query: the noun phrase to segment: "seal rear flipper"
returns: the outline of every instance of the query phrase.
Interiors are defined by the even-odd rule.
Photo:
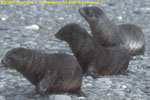
[[[124,40],[124,45],[129,52],[130,50],[131,54],[132,55],[134,56],[139,55],[143,55],[145,51],[145,46],[146,42],[145,41],[145,37],[143,32],[140,27],[137,26],[133,24],[120,24],[122,25],[118,25],[119,29],[119,32],[122,33],[120,37],[123,42]]]
[[[125,75],[123,76],[128,76],[129,71],[126,69],[124,69],[122,70],[117,74]]]
[[[69,93],[77,96],[80,97],[87,97],[86,94],[81,91],[81,89],[78,89],[76,90]]]

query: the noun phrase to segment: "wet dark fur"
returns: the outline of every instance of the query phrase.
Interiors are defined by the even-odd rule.
[[[130,52],[131,55],[137,55],[144,54],[145,50],[145,38],[143,33],[140,28],[135,25],[129,24],[123,24],[118,26],[112,23],[109,19],[101,9],[97,7],[83,7],[85,8],[80,8],[79,11],[81,15],[82,16],[86,19],[90,26],[93,36],[98,42],[101,46],[108,47],[122,47],[126,49]]]
[[[15,69],[18,71],[34,85],[36,86],[36,90],[40,93],[42,94],[53,93],[57,93],[72,92],[78,90],[80,90],[80,88],[82,80],[82,70],[79,64],[71,55],[60,53],[52,54],[48,54],[42,53],[32,50],[21,48],[17,48],[13,49],[8,52],[7,53],[1,62],[7,67],[10,67]]]
[[[88,34],[86,30],[79,25],[78,24],[72,23],[73,24],[69,24],[60,29],[55,35],[57,38],[67,42],[72,50],[72,51],[80,64],[82,68],[84,73],[88,73],[90,74],[92,73],[100,75],[109,75],[118,74],[122,71],[127,69],[130,59],[129,53],[123,49],[121,48],[106,48],[102,47]]]

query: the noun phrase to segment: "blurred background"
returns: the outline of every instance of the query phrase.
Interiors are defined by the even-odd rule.
[[[19,47],[23,47],[36,50],[47,53],[62,52],[68,53],[73,55],[71,51],[68,46],[68,44],[55,38],[54,34],[63,26],[69,23],[77,23],[81,25],[85,28],[90,32],[89,24],[79,15],[78,9],[87,6],[96,6],[101,8],[112,21],[118,25],[127,23],[134,24],[140,27],[145,34],[146,44],[146,53],[142,56],[138,56],[134,57],[130,64],[128,68],[129,72],[127,76],[120,75],[108,76],[104,76],[98,79],[94,79],[88,76],[83,78],[82,91],[89,96],[85,97],[78,97],[74,95],[67,94],[57,95],[51,95],[43,97],[35,93],[35,89],[33,85],[28,82],[22,75],[14,70],[0,67],[0,100],[150,100],[150,47],[150,0],[100,0],[100,4],[88,4],[90,5],[82,4],[73,5],[69,4],[35,4],[10,4],[4,5],[0,4],[0,61],[7,51],[13,48]]]

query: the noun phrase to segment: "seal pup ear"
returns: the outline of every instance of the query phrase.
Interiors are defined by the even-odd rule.
[[[81,8],[80,7],[79,12],[81,15],[82,16],[85,18],[86,18],[87,21],[89,18],[97,18],[102,15],[104,14],[102,10],[100,8],[94,7],[83,7],[85,8]]]

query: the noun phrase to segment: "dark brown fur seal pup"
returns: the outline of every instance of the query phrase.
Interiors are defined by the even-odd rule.
[[[129,53],[125,50],[121,48],[114,48],[116,47],[110,48],[106,48],[102,47],[98,44],[96,42],[87,32],[86,30],[79,25],[74,23],[70,24],[69,24],[60,29],[55,35],[57,38],[67,42],[72,50],[72,51],[80,64],[82,68],[84,73],[87,73],[91,75],[93,74],[100,75],[110,75],[117,74],[124,70],[128,68],[128,66],[130,59]]]
[[[80,88],[82,80],[82,70],[78,62],[70,55],[61,53],[49,54],[42,53],[32,50],[21,48],[17,48],[13,49],[8,52],[7,53],[1,62],[7,67],[13,68],[17,70],[18,71],[34,85],[36,86],[36,90],[40,93],[42,94],[53,93],[59,93],[72,92],[80,90]]]
[[[131,54],[132,55],[137,55],[144,54],[145,50],[145,38],[143,33],[140,28],[134,25],[130,24],[123,24],[118,26],[112,23],[109,19],[101,9],[97,7],[83,7],[85,8],[80,8],[79,11],[81,15],[82,16],[86,19],[90,26],[93,36],[98,42],[101,45],[105,47],[119,47],[117,46],[123,47],[128,50]]]

